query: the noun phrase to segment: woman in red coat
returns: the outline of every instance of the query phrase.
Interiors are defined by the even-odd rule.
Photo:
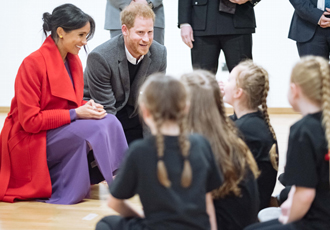
[[[95,29],[95,24],[93,19],[78,8],[70,4],[64,4],[54,9],[52,15],[46,12],[43,16],[44,23],[43,27],[45,35],[50,30],[50,35],[39,49],[25,58],[18,71],[15,82],[15,95],[11,103],[11,109],[6,119],[1,134],[0,149],[0,201],[12,202],[16,199],[25,200],[38,198],[50,203],[65,204],[77,203],[89,195],[90,184],[99,182],[104,179],[110,184],[113,177],[113,172],[117,170],[127,147],[126,140],[120,123],[115,116],[106,113],[103,106],[93,101],[83,103],[83,70],[78,54],[79,50],[87,44],[87,40],[93,36]]]

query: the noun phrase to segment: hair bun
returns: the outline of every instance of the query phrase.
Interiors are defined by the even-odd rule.
[[[51,31],[51,19],[52,15],[49,13],[47,12],[43,14],[43,18],[42,18],[44,22],[43,26],[43,30],[46,31]]]

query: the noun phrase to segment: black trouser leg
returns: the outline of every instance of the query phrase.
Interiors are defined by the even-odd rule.
[[[244,34],[240,35],[224,35],[220,36],[220,42],[225,56],[227,67],[228,65],[229,72],[240,62],[246,59],[252,59],[252,34]]]
[[[193,47],[191,50],[192,65],[194,69],[201,69],[208,70],[216,74],[218,67],[218,61],[221,48],[220,45],[218,36],[195,36],[194,38]]]
[[[301,57],[308,55],[312,55],[319,56],[323,57],[329,60],[329,56],[330,48],[329,50],[330,44],[330,29],[324,29],[320,27],[318,27],[312,39],[306,42],[298,42],[296,43],[299,55]]]

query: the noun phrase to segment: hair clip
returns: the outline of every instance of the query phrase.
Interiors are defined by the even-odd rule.
[[[327,155],[326,153],[324,158],[327,162],[328,161],[330,160],[330,151],[328,151]]]

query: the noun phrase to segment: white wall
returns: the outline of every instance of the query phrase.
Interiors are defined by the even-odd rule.
[[[1,33],[0,38],[0,106],[10,106],[10,102],[14,94],[14,82],[16,74],[20,64],[25,57],[40,47],[44,38],[42,34],[42,14],[45,12],[51,12],[57,6],[64,3],[70,3],[74,4],[93,17],[96,22],[96,32],[93,39],[89,43],[89,50],[95,49],[95,47],[109,39],[109,32],[103,29],[104,25],[104,16],[106,0],[74,0],[70,1],[54,0],[30,0],[26,1],[20,0],[13,0],[11,1],[3,1],[0,10]],[[286,97],[290,72],[293,65],[299,59],[296,48],[295,43],[287,38],[288,31],[293,11],[292,7],[288,1],[280,0],[276,1],[266,0],[262,0],[255,8],[257,20],[257,30],[254,36],[253,56],[255,61],[264,67],[269,71],[271,78],[270,87],[271,85],[268,107],[289,107]],[[181,40],[180,31],[177,27],[177,0],[164,0],[165,13],[166,17],[165,44],[168,50],[168,64],[167,73],[178,76],[181,74],[192,70],[190,60],[190,53],[189,49]],[[219,72],[217,77],[223,80],[227,80],[228,72]],[[86,61],[86,54],[81,50],[80,57],[84,66]],[[219,61],[224,62],[224,58],[222,54]]]

